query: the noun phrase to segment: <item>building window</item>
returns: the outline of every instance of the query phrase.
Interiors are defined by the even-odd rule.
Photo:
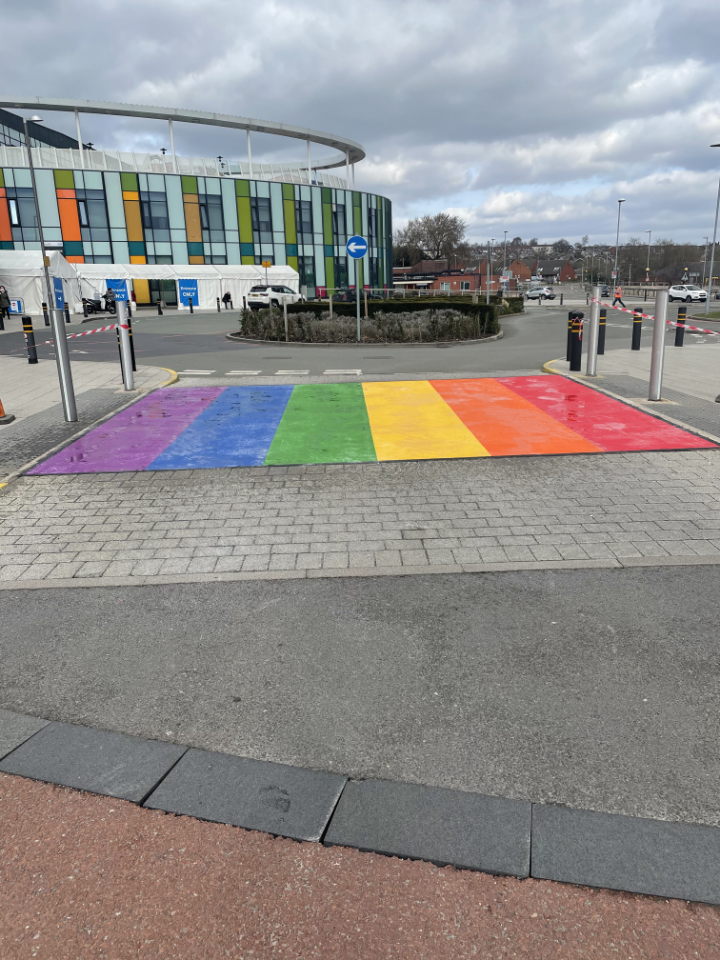
[[[8,202],[9,206],[10,216],[11,225],[16,227],[20,225],[20,222],[18,212],[17,201],[14,199],[10,199]]]
[[[461,281],[460,284],[460,289],[469,291],[470,289],[470,282],[468,281]]]
[[[448,282],[441,282],[440,285],[440,290],[443,291],[449,291],[450,289],[450,283]]]
[[[86,201],[80,200],[78,204],[79,219],[81,227],[89,227],[86,204]]]
[[[339,243],[344,243],[346,234],[346,209],[344,204],[333,204],[332,217],[332,227],[334,236],[337,238]]]
[[[251,207],[252,225],[255,243],[273,243],[272,232],[271,207],[269,197],[255,197],[251,199]]]
[[[377,214],[377,209],[373,208],[368,208],[368,225],[370,245],[373,246],[377,246],[377,225],[378,221]]]
[[[296,227],[298,235],[306,235],[304,242],[312,243],[313,224],[312,221],[312,206],[311,201],[300,200],[296,202]]]
[[[156,230],[169,231],[169,218],[166,198],[164,194],[155,191],[151,192],[141,191],[141,197],[143,224],[146,230]],[[201,206],[201,221],[203,216],[203,210]],[[93,219],[91,215],[91,225],[96,226],[92,221]],[[103,202],[103,216],[105,215]],[[94,204],[97,201],[89,201]],[[169,239],[169,237],[161,239]]]

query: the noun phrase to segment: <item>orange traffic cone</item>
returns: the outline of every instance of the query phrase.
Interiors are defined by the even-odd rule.
[[[5,413],[3,405],[0,398],[0,424],[6,424],[10,423],[15,420],[14,415],[8,414]]]

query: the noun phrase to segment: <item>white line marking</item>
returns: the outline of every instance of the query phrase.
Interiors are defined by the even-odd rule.
[[[229,371],[224,375],[229,376],[251,376],[258,375],[262,372],[259,370],[232,370],[234,371]]]
[[[362,375],[362,370],[358,369],[326,369],[323,375]]]
[[[285,375],[289,376],[294,375],[309,375],[309,370],[277,370],[275,375]]]
[[[181,375],[204,376],[212,375],[215,371],[213,370],[185,370],[177,372]]]

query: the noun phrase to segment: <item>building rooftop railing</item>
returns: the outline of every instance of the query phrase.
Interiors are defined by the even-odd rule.
[[[178,174],[200,176],[239,178],[292,183],[320,185],[342,189],[349,189],[346,179],[321,171],[312,170],[309,178],[307,167],[296,164],[265,164],[192,157],[112,151],[64,149],[46,146],[32,148],[33,163],[38,168],[128,172],[156,174]],[[0,167],[29,167],[26,148],[0,144]]]

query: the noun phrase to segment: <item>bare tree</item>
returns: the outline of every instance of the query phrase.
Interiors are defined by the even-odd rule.
[[[455,255],[459,256],[466,254],[463,243],[467,225],[460,217],[444,213],[439,213],[433,216],[428,215],[411,220],[405,228],[397,231],[394,237],[395,260],[406,259],[413,263],[425,258],[430,259],[449,259]]]

